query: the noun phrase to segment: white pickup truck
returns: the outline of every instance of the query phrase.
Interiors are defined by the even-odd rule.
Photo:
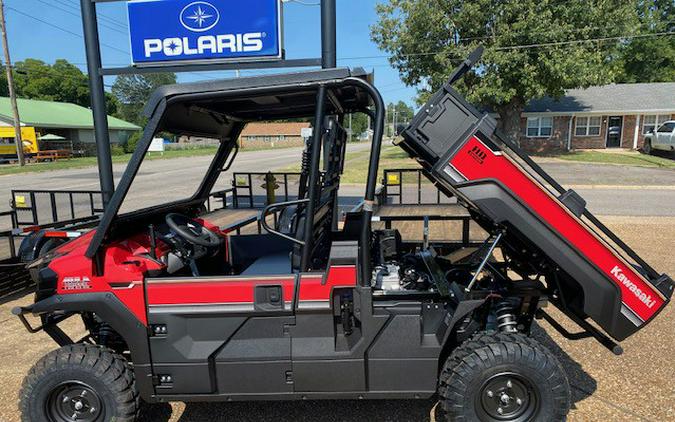
[[[664,123],[655,130],[645,135],[645,138],[643,150],[645,154],[651,154],[657,150],[669,152],[675,151],[675,119]]]

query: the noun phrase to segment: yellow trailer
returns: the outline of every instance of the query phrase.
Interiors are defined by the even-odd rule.
[[[0,127],[0,158],[4,158],[9,159],[16,158],[15,131],[14,127]],[[32,156],[38,153],[39,149],[36,131],[34,127],[21,127],[21,134],[24,154],[28,157]]]

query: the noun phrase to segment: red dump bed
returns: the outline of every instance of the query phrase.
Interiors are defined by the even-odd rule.
[[[568,311],[582,318],[590,317],[614,338],[622,340],[646,324],[666,305],[673,291],[673,284],[669,277],[657,273],[633,251],[585,209],[585,201],[574,192],[565,190],[559,185],[516,146],[505,141],[495,130],[496,122],[488,116],[480,113],[449,86],[445,86],[422,109],[404,132],[402,147],[421,162],[430,178],[444,191],[458,197],[462,203],[479,215],[483,225],[498,224],[506,228],[505,242],[512,248],[526,249],[534,256],[543,252],[552,269],[545,280],[550,284],[555,279],[562,284],[563,302]]]

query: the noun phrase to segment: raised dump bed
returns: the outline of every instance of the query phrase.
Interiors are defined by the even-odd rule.
[[[532,278],[541,278],[558,290],[560,296],[551,298],[552,302],[571,316],[583,319],[590,317],[615,339],[622,340],[637,331],[658,314],[668,302],[673,292],[673,282],[668,276],[659,274],[587,210],[585,201],[574,191],[566,190],[547,174],[520,149],[498,133],[496,120],[473,107],[451,86],[472,64],[471,58],[423,107],[403,134],[404,140],[400,146],[423,165],[429,177],[444,192],[457,196],[484,228],[504,227],[504,233],[501,245],[524,262],[529,262],[536,270],[522,270]]]

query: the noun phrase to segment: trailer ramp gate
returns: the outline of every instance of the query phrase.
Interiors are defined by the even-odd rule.
[[[532,250],[541,251],[560,275],[561,283],[569,282],[568,291],[582,291],[582,299],[570,304],[568,310],[580,318],[590,317],[615,339],[623,340],[645,325],[668,303],[673,291],[673,282],[667,275],[660,275],[587,210],[583,199],[573,191],[566,191],[521,150],[496,131],[496,120],[479,112],[447,84],[420,110],[403,134],[404,140],[400,146],[421,163],[429,177],[447,194],[456,196],[470,209],[491,225],[498,224],[508,228],[504,241],[516,244],[526,242]],[[547,185],[552,186],[557,192],[550,190]]]

